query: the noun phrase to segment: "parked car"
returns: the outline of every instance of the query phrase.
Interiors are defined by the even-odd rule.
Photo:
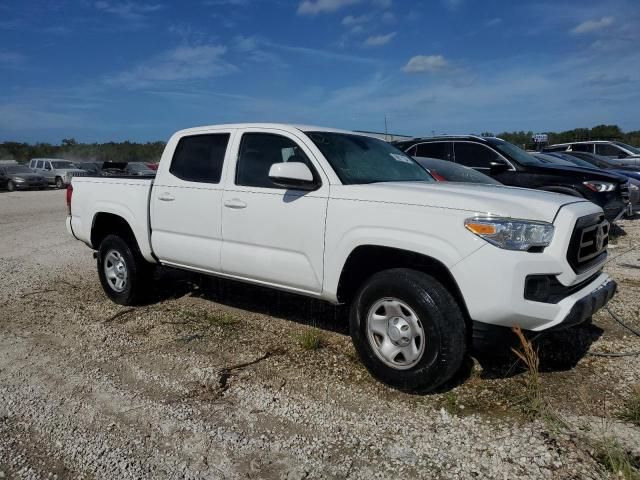
[[[15,164],[8,164],[4,165],[0,165],[0,188],[5,188],[9,191],[28,189],[43,189],[48,188],[48,184],[45,178],[41,175],[35,173],[25,165]]]
[[[88,162],[80,162],[76,165],[81,169],[87,171],[91,175],[96,176],[100,176],[102,171],[102,166],[103,162],[95,162],[92,161]]]
[[[54,185],[58,188],[62,188],[71,183],[71,178],[75,176],[83,176],[88,175],[86,171],[79,168],[72,161],[57,159],[35,158],[30,161],[29,167],[37,173],[45,177],[49,184]]]
[[[156,175],[156,171],[148,167],[145,163],[141,162],[128,162],[124,170],[127,175],[140,176],[154,177]]]
[[[597,166],[589,154],[584,154],[593,161],[588,161],[576,156],[576,151],[569,155],[569,152],[548,152],[546,153],[537,153],[533,156],[546,163],[555,163],[563,165],[576,165],[585,168],[590,168],[598,170],[606,170]],[[612,169],[605,169],[610,173],[614,173],[627,178],[629,183],[629,207],[625,214],[632,217],[636,212],[640,211],[640,181],[639,179],[627,174],[627,171],[617,169],[628,168],[634,169],[631,167],[619,167]],[[630,173],[637,173],[640,177],[640,172],[632,172]]]
[[[621,165],[613,163],[610,159],[598,155],[581,152],[568,151],[566,152],[552,152],[550,153],[566,155],[578,159],[582,162],[585,162],[591,165],[615,174],[626,176],[640,180],[640,165],[636,166],[630,165]]]
[[[622,177],[591,169],[544,163],[515,145],[495,137],[461,136],[443,136],[439,137],[418,138],[394,144],[411,156],[437,158],[450,161],[473,168],[494,178],[505,185],[537,189],[566,194],[588,199],[603,208],[606,218],[611,222],[621,217],[628,208],[628,182]]]
[[[123,306],[141,302],[150,285],[153,266],[158,264],[233,279],[309,296],[337,304],[350,303],[349,327],[354,344],[365,366],[379,379],[401,390],[432,390],[453,377],[463,363],[472,335],[517,325],[536,332],[573,326],[592,316],[613,297],[617,284],[602,270],[606,260],[609,226],[600,207],[583,199],[541,191],[474,184],[437,182],[409,156],[382,140],[354,132],[277,124],[237,124],[194,128],[178,132],[168,141],[156,179],[75,177],[67,195],[69,212],[66,224],[69,233],[97,252],[97,271],[106,296]]]
[[[640,149],[624,143],[616,141],[605,141],[600,140],[596,141],[588,141],[574,142],[550,145],[543,150],[546,151],[554,151],[581,152],[608,158],[615,164],[626,165],[640,165]]]
[[[472,183],[502,185],[498,181],[469,167],[467,167],[443,160],[424,157],[414,157],[418,164],[425,168],[436,181],[442,181]]]

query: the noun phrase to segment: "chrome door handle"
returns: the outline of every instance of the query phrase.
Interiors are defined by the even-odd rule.
[[[172,195],[166,192],[159,195],[157,196],[158,200],[163,201],[174,201],[175,199],[176,198]]]
[[[236,199],[232,199],[224,201],[224,206],[229,208],[236,209],[242,209],[247,207],[247,204],[239,199],[235,198]]]

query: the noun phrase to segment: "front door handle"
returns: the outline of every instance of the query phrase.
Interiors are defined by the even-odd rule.
[[[167,192],[165,192],[157,196],[157,198],[161,201],[174,201],[175,199],[175,197],[169,193]]]
[[[237,209],[242,209],[247,207],[247,204],[243,201],[239,199],[236,198],[224,201],[224,206],[228,208]]]

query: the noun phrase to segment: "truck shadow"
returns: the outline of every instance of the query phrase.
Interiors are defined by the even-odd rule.
[[[589,352],[591,345],[601,337],[604,330],[590,322],[586,322],[580,325],[563,330],[549,332],[531,336],[530,339],[538,353],[539,359],[539,372],[553,372],[566,371],[575,368],[579,361]],[[519,342],[514,341],[500,345],[496,345],[495,350],[490,354],[485,351],[474,351],[473,355],[478,361],[482,368],[481,378],[506,378],[514,376],[524,371],[526,367],[516,357],[511,348],[520,349]]]
[[[344,306],[335,306],[315,299],[231,280],[218,278],[167,268],[158,269],[157,287],[150,301],[152,303],[188,296],[205,299],[232,308],[280,318],[344,335],[349,335],[348,320],[348,308]],[[540,354],[540,372],[566,371],[574,368],[587,353],[592,345],[602,334],[603,330],[589,322],[569,329],[540,335],[535,338],[534,344]],[[472,349],[454,378],[433,393],[443,393],[466,382],[473,373],[475,358],[482,368],[481,378],[489,379],[508,378],[522,373],[524,368],[509,348],[519,346],[515,340],[510,342],[501,339],[489,353]]]
[[[279,291],[269,288],[252,285],[232,280],[222,279],[201,274],[185,272],[173,269],[163,268],[158,271],[157,288],[149,301],[153,303],[189,295],[218,303],[229,307],[284,319],[345,335],[348,335],[348,309],[343,306],[336,306],[304,296]]]

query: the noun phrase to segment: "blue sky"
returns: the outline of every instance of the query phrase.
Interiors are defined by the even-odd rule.
[[[626,130],[640,129],[640,2],[636,0],[589,1],[405,0],[144,0],[3,0],[0,9],[0,140],[59,142],[64,136],[89,141],[166,139],[176,129],[206,124],[248,121],[280,121],[382,131],[386,114],[390,131],[409,134],[456,133],[514,130],[559,130],[615,122]]]

